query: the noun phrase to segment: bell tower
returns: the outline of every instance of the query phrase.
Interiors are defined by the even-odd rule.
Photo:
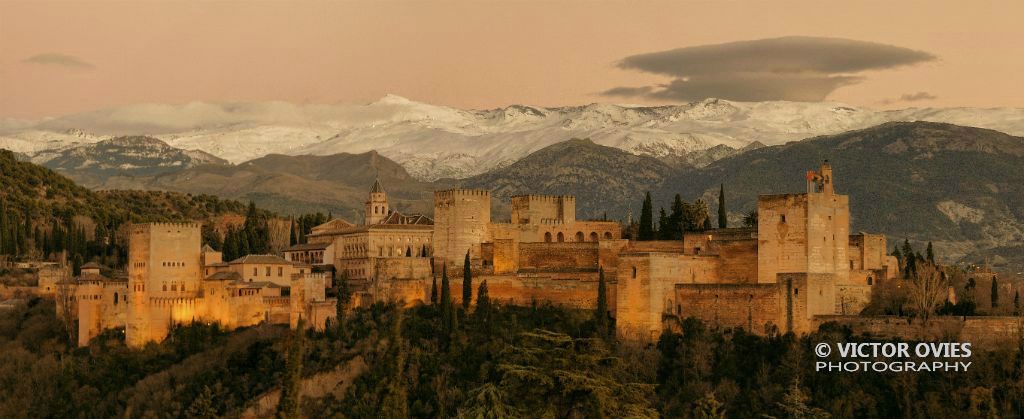
[[[365,224],[370,225],[377,224],[385,220],[389,212],[389,209],[386,194],[378,179],[376,179],[370,191],[368,200],[365,204]]]

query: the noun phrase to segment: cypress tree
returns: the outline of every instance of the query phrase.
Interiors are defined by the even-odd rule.
[[[655,237],[653,227],[653,213],[651,196],[649,192],[647,192],[642,205],[638,234],[638,240],[644,241],[653,240]]]
[[[991,307],[994,309],[998,307],[999,294],[998,283],[997,279],[994,275],[992,279],[991,290]]]
[[[669,219],[664,208],[660,208],[657,236],[659,240],[671,240],[672,233]]]
[[[720,184],[720,192],[718,202],[718,228],[727,228],[727,213],[725,203],[724,184]]]
[[[300,316],[295,330],[293,331],[285,365],[285,371],[282,381],[281,394],[276,414],[277,418],[283,419],[300,418],[300,385],[305,346],[305,332],[304,319]]]
[[[408,392],[404,375],[407,356],[401,330],[403,319],[403,311],[400,307],[396,312],[390,335],[389,353],[391,373],[388,377],[384,396],[381,402],[379,412],[381,418],[401,418],[408,417]]]
[[[436,273],[433,277],[431,289],[430,298],[431,305],[437,305],[438,301],[438,294],[437,296],[438,288]]]
[[[343,270],[337,285],[336,316],[336,320],[339,336],[343,336],[345,329],[345,318],[346,310],[351,299],[351,293],[349,287],[347,270]]]
[[[608,336],[608,309],[606,283],[603,268],[599,268],[599,275],[598,292],[596,308],[594,314],[596,327],[599,335],[603,338]]]
[[[442,270],[441,297],[441,304],[442,326],[447,335],[451,333],[452,319],[452,304],[449,285],[449,282],[446,271],[446,264]]]
[[[291,220],[289,242],[290,246],[294,246],[294,245],[298,244],[297,230],[297,226],[293,217]]]
[[[476,309],[475,313],[482,316],[486,321],[489,317],[489,312],[491,307],[489,297],[486,278],[480,285],[478,289]]]
[[[935,252],[932,248],[932,242],[928,242],[928,249],[925,250],[925,254],[928,259],[928,263],[935,264]]]
[[[679,194],[675,194],[670,210],[669,220],[669,229],[671,231],[667,238],[681,237],[684,230],[684,222],[686,206]]]
[[[1015,290],[1015,294],[1013,302],[1014,308],[1014,315],[1020,315],[1020,297],[1019,290]]]
[[[463,282],[462,291],[462,305],[465,310],[469,309],[472,296],[472,277],[470,261],[470,253],[467,251],[464,262]]]

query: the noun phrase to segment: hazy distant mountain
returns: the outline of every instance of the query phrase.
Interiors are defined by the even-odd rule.
[[[298,156],[270,155],[237,165],[226,166],[204,165],[146,178],[124,179],[124,186],[109,181],[107,187],[133,187],[130,183],[141,183],[141,188],[212,194],[229,198],[255,201],[260,207],[279,212],[296,214],[317,211],[333,211],[335,215],[353,222],[362,222],[363,206],[375,177],[379,177],[384,185],[393,209],[408,212],[432,212],[432,196],[433,186],[413,178],[398,164],[371,151],[359,154],[340,154],[328,156]]]
[[[466,179],[461,182],[461,186],[491,190],[493,202],[499,211],[499,216],[507,216],[511,196],[522,194],[567,194],[576,196],[578,217],[594,219],[603,217],[606,213],[617,216],[625,213],[636,200],[637,194],[660,182],[673,173],[674,168],[653,157],[634,155],[618,149],[599,145],[589,140],[573,139],[544,148],[508,166]]]
[[[39,152],[32,157],[32,161],[65,174],[80,184],[88,187],[102,188],[111,177],[142,177],[177,171],[202,164],[228,164],[225,160],[201,151],[182,150],[172,147],[157,139],[149,137],[136,136],[134,137],[119,137],[91,143],[68,146],[64,148]]]
[[[681,165],[703,165],[727,155],[722,145],[738,150],[753,142],[774,145],[819,135],[834,134],[893,121],[936,121],[989,128],[1024,136],[1024,108],[931,108],[882,111],[827,102],[768,102],[746,103],[712,99],[673,106],[638,106],[597,104],[555,108],[515,105],[489,110],[463,110],[421,103],[394,96],[388,96],[368,105],[298,105],[281,102],[211,104],[196,102],[180,105],[132,105],[50,119],[35,123],[0,128],[0,147],[32,155],[44,149],[65,148],[68,144],[96,142],[111,135],[146,134],[160,139],[177,148],[202,150],[237,164],[270,154],[301,155],[331,155],[341,153],[362,153],[373,150],[401,164],[418,179],[464,178],[505,166],[547,146],[573,138],[589,138],[599,144]]]

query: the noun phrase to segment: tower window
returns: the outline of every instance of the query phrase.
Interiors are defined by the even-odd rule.
[[[783,213],[783,215],[780,215],[780,222],[782,223],[786,223],[786,217]]]

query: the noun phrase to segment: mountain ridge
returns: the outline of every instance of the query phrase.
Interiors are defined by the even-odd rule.
[[[697,159],[694,154],[723,144],[737,150],[755,141],[770,145],[873,126],[885,122],[926,120],[979,126],[1024,136],[1024,108],[915,108],[882,111],[830,102],[736,102],[714,99],[676,105],[646,106],[601,104],[555,107],[515,105],[483,110],[465,110],[416,102],[392,94],[367,105],[298,105],[282,102],[224,103],[193,102],[181,105],[134,105],[55,118],[25,126],[0,129],[0,146],[31,155],[45,149],[63,148],[68,143],[93,143],[108,133],[152,135],[179,149],[206,151],[236,164],[269,154],[306,155],[329,155],[344,152],[359,154],[373,149],[406,167],[412,176],[428,181],[445,178],[465,178],[503,167],[551,144],[573,138],[591,138],[595,143],[615,147],[635,154],[654,156],[676,165],[704,164],[721,155],[710,153]]]

